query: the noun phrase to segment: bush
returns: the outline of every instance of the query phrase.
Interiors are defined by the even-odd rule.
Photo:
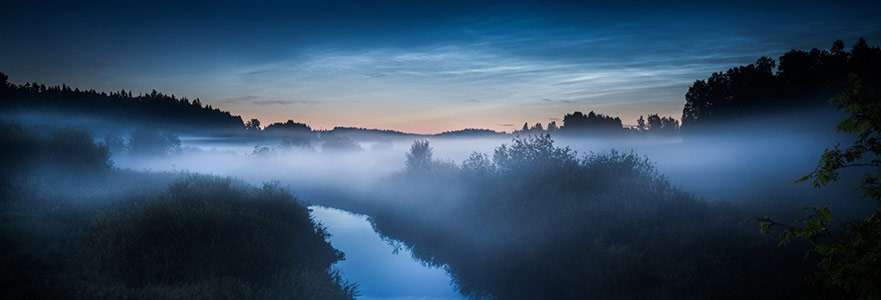
[[[79,169],[104,170],[110,169],[111,165],[109,148],[106,144],[95,144],[90,133],[81,129],[67,128],[54,130],[52,137],[48,141],[48,149],[51,157],[56,165],[60,166],[71,167]]]
[[[358,143],[355,142],[345,136],[334,135],[330,135],[322,138],[324,141],[321,146],[321,150],[324,152],[344,152],[359,151],[363,150]]]
[[[92,137],[87,131],[76,128],[62,128],[54,130],[50,136],[46,137],[16,124],[3,123],[0,127],[0,157],[0,162],[4,167],[2,173],[4,179],[9,180],[26,176],[50,173],[45,171],[61,172],[68,176],[77,174],[101,172],[110,170],[113,164],[110,158],[110,152],[106,145],[94,142]]]
[[[589,154],[580,158],[573,150],[554,146],[549,135],[516,137],[511,144],[497,147],[491,158],[476,152],[459,167],[441,162],[422,163],[427,167],[415,172],[411,167],[384,181],[375,201],[364,202],[375,226],[383,235],[403,242],[419,258],[429,263],[445,267],[452,275],[461,293],[474,298],[521,299],[666,299],[705,298],[716,299],[736,296],[795,297],[809,293],[801,279],[802,270],[787,264],[801,257],[773,249],[773,242],[757,240],[750,230],[739,230],[736,224],[743,219],[732,209],[716,208],[670,185],[649,160],[633,153],[610,152]],[[431,150],[426,142],[416,142],[408,159]]]
[[[344,257],[326,242],[327,233],[312,221],[306,208],[297,202],[290,193],[274,184],[266,184],[259,189],[226,179],[206,176],[191,176],[170,185],[166,195],[142,204],[121,206],[100,214],[83,234],[81,260],[89,276],[98,285],[83,288],[92,296],[108,293],[109,298],[116,298],[118,292],[132,297],[155,298],[191,298],[194,294],[204,298],[236,298],[352,299],[355,294],[354,286],[344,283],[338,275],[330,271],[330,266]]]
[[[132,132],[129,142],[129,152],[133,154],[140,155],[162,156],[179,153],[181,149],[180,147],[181,143],[180,139],[174,134],[166,132],[161,132],[151,128],[142,127]]]

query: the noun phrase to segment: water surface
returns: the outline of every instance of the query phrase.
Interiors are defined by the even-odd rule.
[[[443,269],[424,265],[405,248],[396,252],[395,247],[384,240],[374,231],[366,216],[355,214],[342,210],[317,206],[310,206],[311,214],[315,220],[327,227],[327,231],[331,234],[330,243],[336,248],[344,252],[346,259],[336,264],[345,279],[358,284],[360,293],[359,299],[463,299],[455,290],[449,276]]]

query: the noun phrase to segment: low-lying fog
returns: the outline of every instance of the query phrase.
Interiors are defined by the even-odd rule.
[[[838,135],[819,135],[814,132],[794,131],[756,134],[717,134],[702,136],[657,136],[589,137],[554,137],[556,145],[569,147],[582,155],[592,152],[629,151],[648,157],[673,184],[710,201],[726,201],[748,205],[765,205],[791,203],[796,206],[809,206],[824,199],[849,197],[858,200],[851,187],[840,184],[817,190],[808,183],[795,184],[794,180],[812,171],[823,151],[847,137]],[[155,171],[186,171],[237,177],[251,183],[278,181],[290,186],[293,191],[303,194],[313,189],[331,188],[357,193],[369,187],[377,180],[404,169],[405,155],[413,141],[421,138],[402,138],[389,141],[356,141],[362,150],[323,150],[320,144],[303,147],[284,146],[277,140],[234,139],[181,136],[182,150],[180,154],[154,158],[131,157],[124,153],[113,155],[116,167]],[[487,153],[491,157],[495,148],[511,141],[511,135],[489,138],[429,138],[435,159],[451,161],[459,164],[473,152]],[[321,199],[302,199],[310,203]]]

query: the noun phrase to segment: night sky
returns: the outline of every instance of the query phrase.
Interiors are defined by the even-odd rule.
[[[294,3],[234,3],[204,2],[187,4],[125,3],[6,1],[0,7],[0,69],[15,83],[34,81],[108,91],[131,90],[136,94],[155,90],[201,100],[247,118],[258,118],[265,123],[293,119],[323,129],[339,125],[390,129],[426,133],[473,127],[510,131],[528,123],[558,121],[566,112],[591,110],[621,117],[625,124],[633,124],[638,115],[657,113],[679,117],[688,85],[713,73],[751,62],[763,55],[776,58],[789,49],[829,48],[835,39],[843,39],[848,47],[862,35],[873,45],[881,44],[881,1],[835,3],[831,1],[796,4],[771,1],[730,4],[706,2],[593,4],[485,2],[342,2],[314,1]]]

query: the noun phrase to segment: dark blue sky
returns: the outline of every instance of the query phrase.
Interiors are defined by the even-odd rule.
[[[337,125],[388,128],[420,132],[433,132],[471,127],[511,130],[525,122],[547,122],[575,110],[593,110],[623,117],[625,124],[634,123],[638,115],[650,113],[679,116],[687,87],[695,80],[736,65],[746,64],[763,55],[775,57],[790,49],[828,48],[836,38],[852,44],[860,35],[876,46],[881,38],[878,1],[852,2],[805,2],[799,5],[770,1],[717,4],[710,1],[666,3],[624,2],[615,4],[448,1],[422,2],[313,1],[290,3],[199,2],[195,3],[17,1],[3,4],[0,13],[0,71],[8,74],[13,82],[36,81],[104,90],[160,91],[202,99],[206,103],[267,122],[295,119],[323,129]]]

